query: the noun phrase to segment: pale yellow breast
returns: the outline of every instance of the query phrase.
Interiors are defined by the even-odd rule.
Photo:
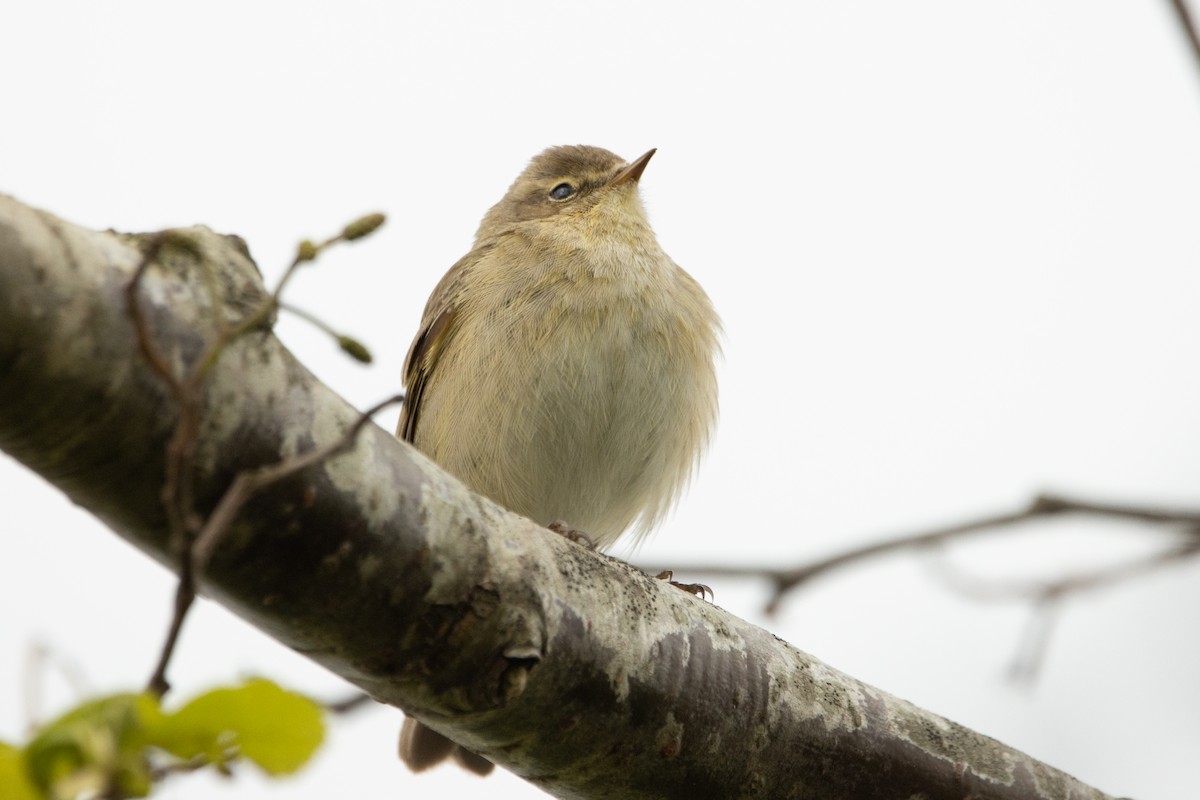
[[[518,237],[493,251],[466,280],[460,298],[456,331],[439,358],[436,378],[425,392],[415,444],[479,492],[543,524],[559,518],[607,546],[641,515],[640,533],[649,529],[671,505],[686,482],[716,419],[716,388],[713,360],[719,321],[699,286],[657,249],[613,246],[597,269],[597,250],[539,250],[535,241]]]

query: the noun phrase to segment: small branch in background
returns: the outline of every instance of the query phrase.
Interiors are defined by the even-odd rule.
[[[1185,545],[1166,552],[1169,562],[1196,555],[1200,545],[1200,528],[1200,512],[1171,510],[1146,507],[1085,501],[1051,495],[1039,495],[1024,509],[1009,513],[984,517],[942,528],[902,536],[843,552],[827,558],[789,568],[719,565],[687,565],[675,568],[677,572],[731,577],[764,578],[774,583],[774,591],[766,609],[767,613],[774,613],[786,595],[825,574],[876,557],[906,550],[919,551],[937,545],[1029,521],[1071,513],[1171,526],[1187,526],[1190,536]],[[1138,569],[1153,569],[1164,564],[1161,556],[1150,560],[1151,564],[1142,566]],[[1083,576],[1094,583],[1097,576]]]
[[[1037,603],[1106,588],[1121,582],[1150,573],[1200,554],[1200,527],[1184,531],[1181,538],[1171,546],[1150,555],[1107,567],[1073,574],[1052,580],[1016,582],[989,581],[975,574],[965,574],[956,569],[940,568],[938,575],[952,589],[963,596],[971,599],[988,602],[1011,600],[1019,600]]]
[[[202,573],[220,539],[244,505],[257,491],[350,448],[362,427],[377,410],[404,399],[395,395],[367,411],[343,436],[330,445],[287,460],[238,475],[206,521],[196,513],[194,503],[194,456],[205,409],[205,382],[220,357],[230,345],[244,335],[269,324],[280,305],[280,296],[299,266],[317,258],[329,246],[366,237],[383,225],[384,215],[372,213],[351,223],[336,235],[318,244],[303,241],[272,293],[263,298],[256,308],[234,323],[219,324],[211,341],[182,378],[176,375],[168,357],[158,348],[140,302],[140,287],[149,268],[171,246],[196,257],[208,276],[207,265],[195,241],[176,231],[161,232],[148,240],[139,264],[125,289],[126,303],[141,355],[165,384],[179,408],[179,416],[167,449],[165,476],[162,494],[172,547],[177,551],[179,577],[171,624],[146,690],[161,698],[170,688],[165,674],[185,619],[195,599],[197,576]],[[366,348],[350,337],[334,335],[343,350],[363,363],[371,360]],[[212,277],[206,283],[214,304],[218,302]]]
[[[1032,604],[1032,612],[1008,673],[1015,682],[1026,684],[1035,681],[1045,657],[1053,625],[1066,599],[1085,592],[1107,588],[1119,583],[1200,556],[1200,512],[1085,501],[1050,495],[1039,495],[1023,510],[976,519],[943,528],[910,534],[859,548],[792,568],[716,565],[692,565],[679,568],[680,572],[732,577],[765,578],[775,586],[765,611],[774,613],[788,593],[825,574],[882,555],[908,551],[924,551],[948,542],[1030,521],[1071,513],[1167,527],[1177,540],[1158,552],[1108,567],[1079,572],[1051,580],[1016,582],[991,582],[942,564],[938,565],[938,577],[960,595],[983,601],[1024,601]]]
[[[1030,684],[1036,680],[1044,659],[1052,626],[1066,600],[1083,593],[1104,589],[1185,561],[1200,554],[1200,526],[1185,529],[1180,540],[1158,552],[1108,567],[1076,573],[1052,580],[1016,582],[989,581],[984,578],[942,565],[938,570],[938,577],[954,591],[965,597],[984,602],[1023,601],[1031,603],[1031,614],[1009,670],[1009,677],[1018,684]]]
[[[1058,619],[1062,605],[1060,596],[1046,596],[1035,603],[1028,618],[1015,654],[1008,670],[1008,677],[1011,682],[1018,685],[1028,687],[1035,682],[1044,663],[1053,628]]]
[[[51,668],[56,668],[71,690],[77,696],[85,696],[93,692],[79,663],[44,643],[36,642],[27,650],[21,683],[21,695],[25,708],[26,728],[31,736],[42,726],[42,704],[44,700],[44,679]]]
[[[1190,45],[1198,67],[1200,67],[1200,32],[1197,27],[1186,0],[1171,0],[1171,5],[1175,13],[1177,21]]]

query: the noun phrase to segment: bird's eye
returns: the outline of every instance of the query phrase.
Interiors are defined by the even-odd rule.
[[[563,182],[557,185],[551,190],[549,196],[555,200],[564,200],[572,196],[576,190],[571,184]]]

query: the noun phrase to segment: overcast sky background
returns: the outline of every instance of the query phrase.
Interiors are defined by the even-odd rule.
[[[468,249],[477,222],[536,151],[558,143],[600,144],[629,158],[659,147],[640,185],[663,247],[705,286],[726,322],[720,432],[689,495],[638,558],[646,563],[802,561],[889,535],[1017,507],[1043,488],[1103,499],[1200,508],[1200,75],[1165,0],[720,3],[209,3],[13,3],[0,13],[0,190],[84,226],[134,231],[200,223],[245,237],[266,275],[277,276],[300,238],[325,236],[365,211],[386,211],[390,223],[374,239],[330,254],[294,282],[288,299],[364,340],[378,356],[369,369],[351,363],[304,323],[284,317],[279,334],[319,376],[361,408],[397,390],[401,362],[433,283]],[[904,556],[828,577],[764,619],[765,585],[713,579],[717,603],[856,677],[1013,745],[1110,793],[1148,800],[1193,800],[1200,792],[1194,762],[1200,747],[1200,564],[1179,567],[1071,602],[1058,620],[1038,682],[1022,689],[1004,679],[1030,611],[1019,603],[978,605],[945,588],[929,560]],[[0,561],[0,740],[18,739],[27,720],[23,667],[38,642],[77,667],[94,691],[140,687],[151,669],[169,613],[171,577],[18,464],[0,456],[4,554]],[[162,798],[464,797],[485,788],[494,800],[544,796],[507,773],[481,782],[448,769],[413,779],[394,758],[400,713],[379,707],[336,723],[319,761],[293,781],[267,785],[246,768],[234,783],[199,775],[170,782]],[[945,558],[980,581],[1049,576],[1147,552],[1168,540],[1155,530],[1070,521],[951,549]],[[190,619],[171,675],[181,695],[257,672],[326,698],[341,697],[344,684],[206,601]],[[44,719],[74,700],[74,693],[53,669],[37,713]]]

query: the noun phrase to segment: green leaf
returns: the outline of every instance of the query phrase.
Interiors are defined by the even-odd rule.
[[[184,759],[202,756],[221,764],[232,755],[240,755],[251,760],[269,774],[278,775],[294,772],[307,762],[323,740],[324,728],[321,707],[302,695],[286,691],[270,681],[255,678],[239,687],[217,689],[199,696],[174,713],[165,715],[150,735],[150,743]]]
[[[51,797],[69,797],[93,793],[116,793],[129,797],[146,796],[151,786],[150,766],[144,755],[146,729],[156,724],[161,715],[155,698],[142,694],[117,694],[85,702],[44,727],[24,750],[23,759],[26,776],[39,791]]]
[[[27,776],[21,750],[5,743],[0,743],[0,796],[8,800],[43,800],[44,796],[30,781]]]

